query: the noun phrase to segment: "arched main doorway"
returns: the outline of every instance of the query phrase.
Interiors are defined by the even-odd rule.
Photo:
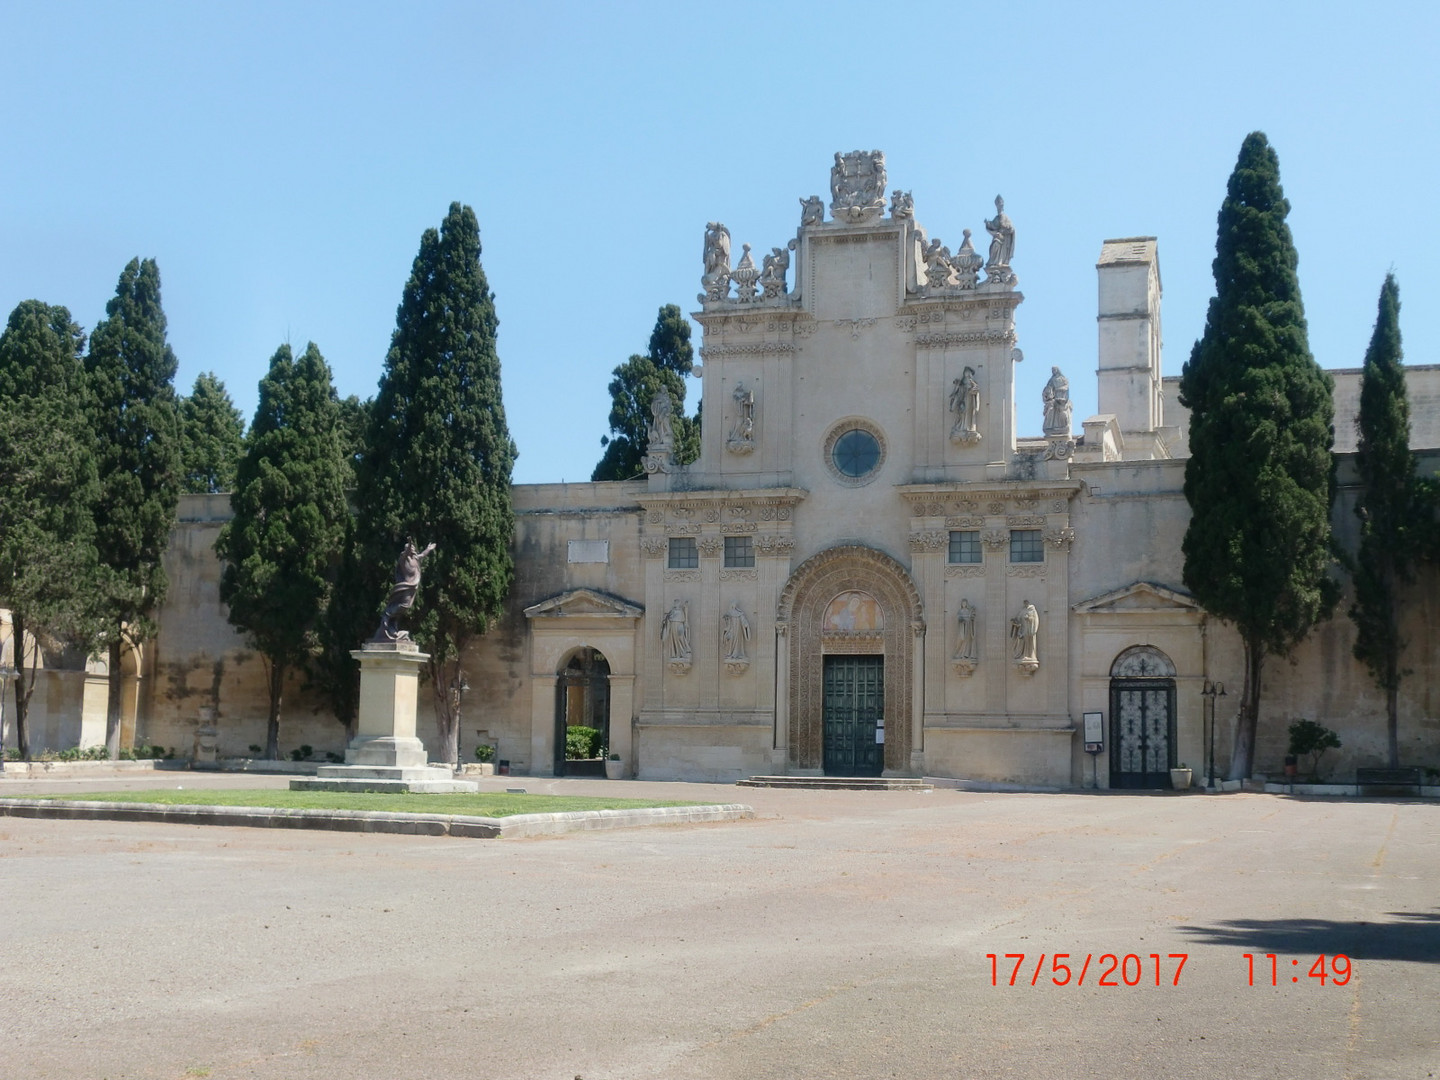
[[[603,755],[610,744],[610,666],[603,654],[591,647],[583,647],[572,652],[557,674],[556,688],[554,776],[604,775]],[[571,728],[585,728],[599,731],[600,757],[570,758],[567,753],[568,736]]]
[[[832,548],[807,560],[791,575],[777,606],[777,624],[785,638],[780,657],[785,713],[782,721],[790,765],[797,770],[856,776],[908,773],[915,744],[913,692],[918,641],[924,625],[919,594],[904,567],[888,555],[861,545]]]
[[[1176,669],[1169,656],[1153,646],[1141,645],[1128,648],[1115,659],[1110,672],[1111,734],[1110,786],[1114,788],[1149,789],[1172,787],[1169,770],[1176,765]]]

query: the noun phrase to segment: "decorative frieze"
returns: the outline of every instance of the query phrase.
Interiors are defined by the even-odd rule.
[[[997,529],[992,529],[981,534],[981,540],[990,550],[998,550],[1006,546],[1009,540],[1008,532]]]
[[[1075,531],[1071,528],[1058,529],[1045,533],[1044,540],[1058,550],[1069,550],[1075,538]]]
[[[697,545],[702,556],[709,558],[718,557],[723,549],[723,541],[720,537],[712,536],[705,536],[698,540]]]
[[[874,317],[848,319],[839,319],[832,321],[838,329],[848,329],[853,340],[858,340],[862,331],[867,330],[875,325],[878,320]]]
[[[668,583],[690,583],[702,581],[701,571],[696,569],[688,570],[667,570],[664,574],[664,581]]]
[[[945,578],[983,578],[987,576],[986,568],[982,565],[947,565],[945,572]]]
[[[971,517],[950,517],[945,520],[946,529],[965,530],[976,530],[984,527],[986,520],[983,516]]]
[[[722,523],[721,528],[721,533],[727,535],[753,533],[758,530],[758,523],[742,521],[740,522],[732,522]]]
[[[758,580],[758,573],[757,569],[736,568],[732,569],[722,569],[719,574],[719,580],[723,582],[742,581],[753,582]]]
[[[757,537],[754,546],[758,554],[766,556],[789,556],[794,550],[794,540],[787,536],[779,536],[767,535]]]
[[[1009,528],[1024,528],[1045,527],[1047,519],[1044,515],[1013,515],[1006,518],[1006,523]]]
[[[916,335],[915,344],[917,348],[946,348],[967,345],[1014,344],[1017,339],[1013,329],[988,329],[990,330],[958,331]]]
[[[1008,565],[1006,571],[1007,578],[1045,578],[1046,570],[1043,564],[1035,565]]]
[[[641,539],[641,548],[648,557],[655,558],[665,555],[668,550],[668,537],[648,536]]]
[[[929,530],[910,534],[910,547],[913,552],[932,551],[937,551],[948,543],[948,533],[940,530]]]

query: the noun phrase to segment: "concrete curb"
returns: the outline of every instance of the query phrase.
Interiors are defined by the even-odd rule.
[[[743,804],[734,804],[518,815],[502,818],[380,811],[263,808],[228,806],[178,806],[158,804],[63,800],[0,799],[0,816],[52,819],[147,821],[180,824],[284,828],[482,838],[508,838],[659,825],[730,821],[754,818],[753,808]]]

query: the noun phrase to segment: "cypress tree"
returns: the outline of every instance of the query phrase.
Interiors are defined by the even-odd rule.
[[[197,376],[190,396],[179,402],[183,488],[184,493],[215,493],[233,491],[238,463],[244,451],[244,422],[222,382],[212,371]]]
[[[1399,661],[1406,644],[1400,633],[1400,604],[1403,585],[1413,582],[1416,548],[1423,525],[1422,508],[1417,482],[1417,460],[1409,445],[1409,408],[1401,345],[1398,287],[1392,274],[1387,276],[1381,290],[1376,324],[1365,356],[1361,386],[1356,463],[1361,488],[1355,511],[1360,520],[1360,543],[1354,570],[1355,597],[1349,613],[1356,627],[1353,655],[1364,663],[1386,696],[1388,762],[1391,769],[1399,766],[1398,721],[1398,690],[1404,674]]]
[[[453,202],[440,228],[425,231],[397,313],[397,323],[370,418],[357,495],[362,544],[376,602],[384,598],[384,579],[407,539],[437,547],[426,561],[409,631],[430,657],[429,670],[439,734],[446,760],[457,762],[462,683],[461,660],[466,646],[499,616],[513,577],[511,475],[516,452],[506,424],[495,339],[498,320],[482,266],[479,227],[472,209]]]
[[[92,506],[98,491],[92,441],[86,428],[86,388],[83,362],[84,334],[65,308],[25,300],[12,312],[0,337],[0,529],[0,605],[10,610],[14,645],[16,735],[21,757],[31,758],[28,711],[38,667],[41,640],[75,643],[89,651],[98,629],[94,607],[96,563]]]
[[[288,345],[280,346],[259,386],[259,401],[232,496],[233,517],[217,537],[216,552],[225,563],[219,591],[232,623],[245,632],[249,642],[266,660],[269,697],[266,758],[278,759],[282,696],[287,675],[307,662],[318,643],[316,631],[325,611],[334,566],[340,561],[348,520],[345,491],[350,469],[345,459],[339,407],[328,366],[313,342],[296,362]]]
[[[643,458],[647,444],[651,400],[662,387],[669,390],[678,409],[674,421],[676,461],[685,465],[699,458],[700,414],[693,418],[684,416],[685,378],[694,367],[690,325],[677,305],[670,304],[660,307],[645,356],[636,354],[614,370],[609,389],[613,402],[609,416],[610,433],[600,439],[605,451],[592,474],[593,481],[630,479],[643,474]]]
[[[1204,332],[1182,372],[1179,400],[1192,411],[1184,490],[1193,514],[1183,542],[1185,583],[1207,610],[1236,627],[1244,648],[1245,676],[1238,713],[1230,776],[1243,779],[1251,773],[1266,655],[1286,656],[1333,607],[1338,592],[1330,574],[1330,508],[1332,500],[1332,382],[1311,357],[1297,273],[1298,258],[1285,220],[1290,207],[1280,186],[1278,159],[1262,132],[1246,137],[1218,216],[1217,253],[1213,265],[1217,293],[1209,305]]]
[[[161,303],[159,270],[154,261],[134,259],[124,268],[103,320],[92,333],[87,367],[93,403],[101,493],[96,505],[96,545],[106,577],[104,596],[109,667],[107,742],[112,758],[118,754],[121,732],[122,649],[133,649],[156,632],[149,615],[164,598],[168,585],[161,561],[173,526],[181,481],[179,424],[173,384],[177,363],[166,339],[166,320]]]

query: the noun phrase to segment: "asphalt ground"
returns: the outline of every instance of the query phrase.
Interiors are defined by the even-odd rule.
[[[486,787],[748,802],[757,819],[505,841],[129,823],[0,819],[0,1078],[396,1078],[446,1076],[571,1080],[847,1077],[1241,1077],[1440,1078],[1440,805],[1401,800],[1309,800],[1257,794],[1159,796],[800,791],[705,785],[495,778]],[[284,787],[286,777],[173,775],[0,782],[0,794],[171,786]],[[1349,981],[1336,986],[1334,954],[1350,957]],[[1310,977],[1323,954],[1326,982]]]

